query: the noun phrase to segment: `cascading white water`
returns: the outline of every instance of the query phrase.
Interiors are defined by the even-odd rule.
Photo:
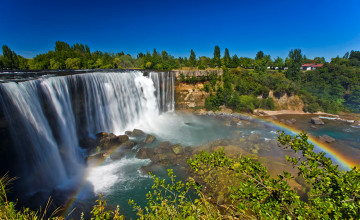
[[[112,132],[119,135],[128,129],[132,129],[145,123],[151,124],[161,112],[174,110],[173,76],[169,73],[150,73],[150,77],[145,77],[141,71],[130,71],[125,73],[107,72],[81,74],[40,79],[16,83],[12,82],[0,84],[0,103],[6,119],[9,125],[11,136],[17,152],[20,175],[27,191],[33,192],[38,190],[51,189],[78,174],[83,166],[79,144],[80,135],[87,135],[91,136],[99,132]]]
[[[158,102],[158,105],[160,110],[165,112],[170,111],[174,111],[175,109],[175,104],[174,85],[175,81],[174,79],[174,75],[166,72],[162,72],[158,73],[156,72],[152,72],[149,74],[151,79],[153,80],[155,85],[157,89],[156,94]]]

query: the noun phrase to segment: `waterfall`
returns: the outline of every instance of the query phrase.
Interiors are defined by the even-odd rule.
[[[147,121],[156,120],[157,116],[163,112],[174,110],[174,78],[172,73],[165,73],[151,72],[147,78],[141,71],[129,71],[124,73],[116,72],[100,72],[43,78],[15,83],[16,82],[0,83],[0,97],[1,109],[8,124],[17,156],[16,161],[19,175],[27,190],[33,192],[46,189],[50,190],[56,186],[76,176],[82,169],[84,162],[79,140],[83,136],[93,136],[99,132],[112,132],[116,134],[122,134],[126,129],[131,129]]]
[[[166,72],[159,72],[161,73],[154,72],[149,73],[150,77],[154,82],[155,87],[156,85],[157,91],[156,89],[156,94],[158,102],[158,106],[160,110],[165,112],[168,111],[173,111],[175,110],[175,106],[174,83],[175,83],[174,74],[173,74]]]

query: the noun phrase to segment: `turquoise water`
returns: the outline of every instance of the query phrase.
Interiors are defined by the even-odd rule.
[[[305,131],[314,137],[325,135],[329,136],[336,139],[335,142],[328,144],[335,150],[342,153],[345,157],[349,158],[354,161],[360,161],[360,126],[356,123],[348,123],[344,121],[338,120],[333,120],[322,118],[325,124],[323,125],[316,125],[314,129],[311,126],[311,117],[319,117],[316,115],[285,115],[277,117],[280,119],[287,119],[294,118],[298,121],[293,125],[300,130],[304,130]]]
[[[153,120],[153,124],[146,123],[139,127],[147,133],[155,135],[157,139],[154,143],[144,147],[156,147],[161,141],[169,141],[173,144],[179,143],[183,146],[204,146],[216,140],[223,139],[239,140],[242,138],[247,138],[252,137],[252,143],[261,143],[260,147],[266,147],[266,150],[260,150],[258,154],[270,158],[274,161],[283,160],[285,153],[276,144],[277,133],[278,127],[269,123],[265,123],[257,120],[251,121],[240,121],[236,127],[229,126],[229,119],[225,117],[219,118],[207,116],[197,116],[189,114],[166,113],[160,116],[157,120]],[[100,166],[94,169],[88,180],[95,186],[95,194],[102,193],[110,206],[115,208],[118,204],[122,213],[131,218],[136,218],[135,213],[128,204],[128,200],[132,199],[142,206],[146,205],[146,193],[151,190],[152,180],[149,176],[141,173],[140,168],[150,162],[149,160],[141,160],[135,158],[136,150],[120,160],[116,161],[107,160]],[[360,158],[359,143],[360,128],[353,127],[349,124],[342,122],[325,120],[326,124],[315,129],[311,128],[310,120],[310,116],[296,116],[297,121],[295,124],[298,128],[306,131],[313,136],[317,136],[325,134],[335,138],[336,142],[330,146],[337,148],[341,148],[344,153],[348,153],[350,156]],[[167,167],[159,167],[155,171],[156,176],[166,177]],[[184,167],[178,166],[173,167],[181,180],[185,175]],[[284,116],[285,119],[292,116]],[[139,149],[138,145],[135,149]]]
[[[208,116],[198,116],[187,114],[166,113],[160,116],[153,124],[145,123],[140,129],[157,137],[156,141],[150,145],[144,147],[156,147],[161,141],[170,141],[173,145],[178,143],[184,146],[190,146],[194,147],[208,144],[215,140],[224,139],[231,139],[245,137],[253,135],[263,142],[276,139],[276,129],[271,126],[267,126],[263,123],[254,123],[245,121],[238,123],[236,128],[229,125],[229,121],[225,118],[216,118]],[[141,173],[140,168],[150,162],[149,160],[143,160],[135,158],[135,152],[131,152],[123,159],[116,161],[106,160],[100,167],[93,168],[88,179],[94,186],[95,194],[102,193],[110,206],[115,207],[119,205],[122,212],[128,217],[137,217],[128,204],[128,200],[132,199],[143,206],[146,204],[146,194],[151,188],[153,181],[149,176]],[[184,167],[176,166],[172,167],[180,179],[185,176],[185,171]],[[168,167],[159,167],[155,171],[156,176],[166,177]],[[279,147],[272,145],[273,149],[277,151]],[[135,149],[140,148],[137,145]]]

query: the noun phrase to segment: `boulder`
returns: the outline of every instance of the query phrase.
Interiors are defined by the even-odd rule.
[[[155,153],[157,154],[161,154],[165,153],[172,152],[172,150],[170,142],[161,142],[155,149]]]
[[[320,118],[316,118],[315,117],[311,118],[311,123],[317,125],[324,125],[325,124]]]
[[[88,165],[96,165],[102,161],[106,158],[106,155],[103,153],[99,153],[92,155],[86,158],[86,161]]]
[[[145,135],[145,134],[142,130],[138,129],[134,129],[132,133],[132,136],[137,137]]]
[[[147,144],[153,143],[156,139],[156,137],[152,135],[148,134],[146,137],[145,142]]]
[[[331,143],[335,141],[335,139],[327,135],[322,135],[324,136],[320,136],[319,139],[324,142],[329,143]]]
[[[214,116],[216,114],[212,111],[208,111],[207,114],[209,116]]]
[[[172,153],[167,152],[169,153],[156,154],[153,159],[153,162],[156,163],[163,165],[169,165],[174,164],[172,165],[176,164],[176,155]]]
[[[120,135],[117,137],[119,142],[122,143],[123,143],[129,140],[129,137],[126,135]]]
[[[123,143],[120,145],[120,148],[125,149],[129,149],[133,148],[136,144],[136,142],[134,141],[127,141]]]
[[[287,120],[284,122],[288,125],[293,125],[293,122],[291,120]]]
[[[120,151],[116,151],[110,154],[110,158],[113,160],[118,160],[124,157],[124,153]]]
[[[278,120],[278,118],[277,117],[273,115],[274,116],[269,117],[274,120]]]
[[[296,119],[292,118],[289,120],[293,123],[297,122],[296,121]]]
[[[100,139],[101,138],[109,136],[108,135],[108,133],[106,132],[99,132],[101,133],[97,133],[95,136]]]
[[[179,155],[184,153],[184,151],[183,147],[179,144],[176,144],[172,146],[172,150],[175,155]]]
[[[117,137],[115,134],[111,133],[109,135],[110,139],[113,139]]]
[[[125,135],[130,136],[132,136],[132,132],[130,131],[125,131]]]
[[[259,111],[259,114],[267,116],[265,115],[269,115],[267,113],[263,111]]]
[[[230,126],[235,127],[237,127],[237,123],[236,122],[232,120],[230,123]]]
[[[154,156],[154,149],[152,148],[142,148],[137,152],[136,157],[136,158],[141,159],[152,159]]]
[[[314,125],[309,126],[314,129],[316,129],[318,128]]]

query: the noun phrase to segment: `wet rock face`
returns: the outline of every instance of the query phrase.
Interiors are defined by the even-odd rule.
[[[151,171],[152,167],[162,166],[179,165],[183,166],[187,166],[186,162],[189,156],[192,155],[192,148],[188,147],[184,148],[179,144],[172,144],[169,142],[162,142],[155,148],[141,148],[136,155],[137,158],[142,159],[150,159],[151,163],[141,169],[144,171]]]
[[[311,118],[311,123],[317,125],[324,125],[325,123],[319,118]]]
[[[129,141],[129,137],[126,135],[118,135],[118,136],[112,133],[109,134],[105,132],[101,132],[95,135],[95,139],[90,137],[82,139],[80,142],[80,146],[83,148],[87,149],[88,153],[91,154],[102,152],[106,151],[114,147],[119,146],[123,148],[128,149],[132,148],[132,147],[137,144],[133,141]]]
[[[150,159],[154,157],[154,149],[152,148],[141,148],[136,155],[137,158],[142,159]]]
[[[136,137],[137,137],[145,135],[145,134],[142,130],[138,129],[134,129],[131,135],[131,136]]]
[[[175,155],[180,155],[184,153],[184,149],[183,148],[180,144],[177,144],[172,146],[172,150]]]
[[[149,133],[146,137],[145,142],[147,144],[153,143],[156,139],[156,137],[152,135],[149,135]]]
[[[136,142],[134,141],[127,141],[123,143],[120,145],[120,148],[126,149],[130,149],[134,147],[136,144]]]
[[[118,150],[116,151],[111,154],[110,153],[110,158],[113,160],[118,160],[124,157],[125,155],[122,151]]]

